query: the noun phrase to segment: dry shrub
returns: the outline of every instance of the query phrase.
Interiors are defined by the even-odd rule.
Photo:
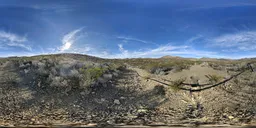
[[[102,76],[105,71],[105,69],[104,68],[96,67],[89,67],[87,68],[82,68],[79,70],[81,75],[80,79],[81,77],[80,86],[82,87],[86,87],[92,84],[101,76]]]
[[[221,81],[223,77],[221,76],[216,75],[212,75],[208,74],[210,75],[205,75],[208,79],[208,80],[211,84],[215,84]]]
[[[172,84],[169,85],[170,88],[175,91],[179,91],[181,89],[179,87],[181,86],[184,81],[185,83],[186,78],[180,78],[178,79],[173,81]]]

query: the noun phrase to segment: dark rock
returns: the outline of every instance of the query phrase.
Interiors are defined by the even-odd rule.
[[[158,95],[165,95],[166,94],[166,90],[165,90],[164,86],[160,85],[156,85],[153,90],[154,93]]]

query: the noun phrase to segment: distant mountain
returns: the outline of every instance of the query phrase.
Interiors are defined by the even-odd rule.
[[[175,56],[168,55],[161,57],[162,58],[181,58],[183,57]]]

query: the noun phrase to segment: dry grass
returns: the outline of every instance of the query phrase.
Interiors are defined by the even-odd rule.
[[[173,83],[169,85],[170,89],[172,89],[174,91],[179,91],[180,89],[179,88],[182,84],[183,83],[185,82],[186,78],[181,78],[179,79],[178,79],[172,82]]]
[[[171,68],[175,70],[177,72],[182,71],[184,69],[189,69],[190,66],[196,64],[194,63],[198,64],[202,62],[198,61],[195,61],[183,59],[151,59],[143,59],[140,58],[136,59],[129,59],[121,60],[128,64],[132,66],[140,68],[145,70],[149,72],[156,68]]]
[[[214,75],[205,75],[208,79],[211,84],[215,84],[221,81],[223,77],[222,76]]]

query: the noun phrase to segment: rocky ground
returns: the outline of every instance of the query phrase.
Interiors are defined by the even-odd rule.
[[[221,124],[238,125],[249,124],[254,125],[256,122],[256,72],[246,72],[226,83],[210,89],[199,92],[192,93],[164,86],[157,82],[144,78],[147,77],[154,78],[161,81],[168,82],[163,80],[176,80],[185,77],[187,82],[193,82],[192,77],[198,79],[203,83],[207,82],[205,75],[211,74],[223,77],[230,77],[238,71],[228,71],[214,69],[206,63],[195,64],[188,68],[180,71],[166,70],[162,70],[168,73],[153,74],[143,69],[125,62],[113,65],[111,64],[117,61],[106,60],[90,57],[84,58],[80,56],[69,55],[63,56],[34,57],[33,59],[23,58],[14,58],[2,60],[0,66],[0,125],[5,126],[22,126],[26,125],[35,126],[58,126],[67,125],[100,126],[143,125],[152,126],[180,126],[178,125]]]

